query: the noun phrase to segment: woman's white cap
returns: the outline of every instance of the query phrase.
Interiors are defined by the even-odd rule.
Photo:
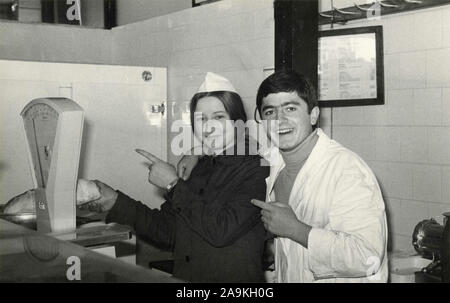
[[[201,85],[197,92],[197,93],[201,93],[219,91],[228,91],[237,93],[236,89],[233,86],[229,80],[217,74],[211,72],[207,72],[204,82]]]

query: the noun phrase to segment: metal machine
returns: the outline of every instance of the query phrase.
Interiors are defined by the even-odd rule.
[[[442,214],[444,215],[444,225],[441,225],[433,219],[425,220],[418,223],[415,228],[412,237],[412,243],[415,249],[422,257],[433,260],[428,266],[422,269],[422,273],[423,273],[432,280],[446,282],[450,282],[450,224],[449,220],[450,216],[450,212]]]

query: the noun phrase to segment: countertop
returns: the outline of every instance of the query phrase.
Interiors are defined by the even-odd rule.
[[[0,282],[96,282],[135,282],[168,283],[183,282],[159,271],[132,265],[116,259],[99,254],[81,246],[46,235],[40,234],[33,230],[0,219]],[[80,280],[72,280],[74,271],[79,263]]]

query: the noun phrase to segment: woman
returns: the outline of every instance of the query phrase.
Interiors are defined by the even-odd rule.
[[[237,138],[245,137],[237,130],[229,127],[233,121],[241,120],[246,123],[246,116],[241,98],[227,79],[212,73],[208,73],[204,82],[191,101],[191,121],[194,134],[208,150],[208,155],[201,158],[187,181],[178,178],[174,167],[142,151],[138,151],[148,157],[151,163],[149,181],[157,186],[168,190],[160,210],[151,209],[121,192],[97,181],[103,197],[95,202],[102,210],[109,210],[106,221],[133,226],[138,236],[161,248],[174,251],[174,276],[191,282],[264,282],[262,262],[263,249],[266,233],[261,221],[259,209],[250,203],[252,198],[264,200],[266,188],[265,179],[269,173],[269,168],[261,165],[261,157],[254,155],[249,155],[247,147],[245,155],[237,155]]]

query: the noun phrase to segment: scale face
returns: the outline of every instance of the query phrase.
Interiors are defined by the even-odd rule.
[[[23,119],[29,155],[31,170],[36,190],[36,200],[37,228],[39,232],[47,233],[74,230],[76,226],[76,189],[78,174],[78,168],[81,144],[84,116],[82,108],[72,100],[64,98],[42,98],[33,100],[26,105],[21,114]]]
[[[38,187],[46,187],[51,161],[51,157],[56,134],[56,130],[58,121],[58,112],[48,105],[43,103],[39,103],[32,106],[24,113],[23,118],[29,145],[34,165],[34,174],[36,177]]]

